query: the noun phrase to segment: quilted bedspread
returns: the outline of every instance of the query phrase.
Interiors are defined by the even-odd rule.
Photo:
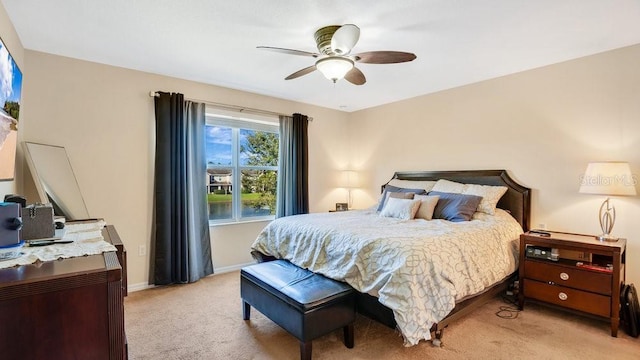
[[[448,314],[459,300],[481,292],[516,271],[518,258],[518,237],[524,230],[507,212],[497,209],[495,216],[476,212],[471,221],[455,223],[443,220],[403,220],[378,216],[375,211],[365,210],[300,215],[278,218],[265,227],[252,246],[252,250],[289,261],[299,266],[349,284],[358,291],[376,296],[382,304],[393,310],[398,327],[405,340],[405,345],[410,346],[431,338],[430,327]]]

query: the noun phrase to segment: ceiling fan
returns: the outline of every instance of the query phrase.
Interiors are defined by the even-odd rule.
[[[287,76],[284,80],[289,80],[297,78],[318,70],[328,79],[334,82],[343,78],[355,85],[363,85],[366,81],[364,74],[359,69],[355,67],[355,63],[379,64],[387,64],[407,62],[416,59],[416,55],[412,53],[395,51],[374,51],[351,54],[352,49],[359,39],[360,30],[356,25],[348,24],[340,26],[336,25],[323,27],[317,30],[314,35],[319,53],[315,53],[298,50],[265,46],[260,46],[256,48],[288,54],[313,57],[317,59],[315,64],[297,71]]]

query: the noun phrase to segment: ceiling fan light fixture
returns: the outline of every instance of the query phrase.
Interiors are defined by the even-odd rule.
[[[354,66],[354,61],[346,57],[334,56],[329,57],[323,58],[317,61],[315,65],[318,70],[328,79],[333,81],[334,83],[338,80],[342,79]]]
[[[337,29],[333,35],[331,39],[331,48],[333,52],[337,55],[345,55],[349,54],[359,39],[360,33],[360,29],[356,25],[350,24],[346,24]]]
[[[258,46],[258,48],[293,55],[312,57],[316,59],[315,64],[299,70],[287,76],[285,80],[295,79],[318,70],[328,79],[334,83],[343,78],[350,83],[356,85],[362,85],[366,83],[366,78],[360,69],[356,68],[355,63],[374,64],[394,64],[412,61],[416,59],[416,54],[398,51],[376,51],[360,52],[356,54],[351,54],[352,49],[358,41],[360,36],[360,30],[355,24],[346,24],[341,26],[335,25],[326,26],[319,29],[314,33],[318,53],[298,50],[266,46]]]

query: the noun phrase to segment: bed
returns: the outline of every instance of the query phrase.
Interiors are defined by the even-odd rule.
[[[496,198],[493,213],[474,212],[470,221],[451,222],[444,220],[405,219],[381,216],[380,209],[300,215],[276,219],[261,232],[252,246],[252,254],[259,262],[280,258],[328,277],[348,283],[358,291],[358,312],[400,330],[407,346],[415,345],[422,339],[429,340],[435,335],[434,344],[442,338],[443,330],[449,323],[469,312],[505,289],[517,270],[519,234],[529,229],[530,190],[514,181],[505,170],[466,170],[451,171],[396,172],[388,183],[383,185],[383,196],[394,187],[386,184],[430,183],[449,181],[477,188],[504,188],[504,194]]]

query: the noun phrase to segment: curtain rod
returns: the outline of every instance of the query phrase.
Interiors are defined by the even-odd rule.
[[[240,106],[214,102],[203,100],[187,98],[187,100],[203,103],[211,106],[220,108],[226,110],[233,110],[239,112],[252,113],[260,115],[285,116],[292,116],[289,114],[283,114],[276,112]],[[155,91],[150,91],[149,94],[150,97],[156,97],[160,95]],[[313,121],[313,117],[308,117],[308,121]]]

